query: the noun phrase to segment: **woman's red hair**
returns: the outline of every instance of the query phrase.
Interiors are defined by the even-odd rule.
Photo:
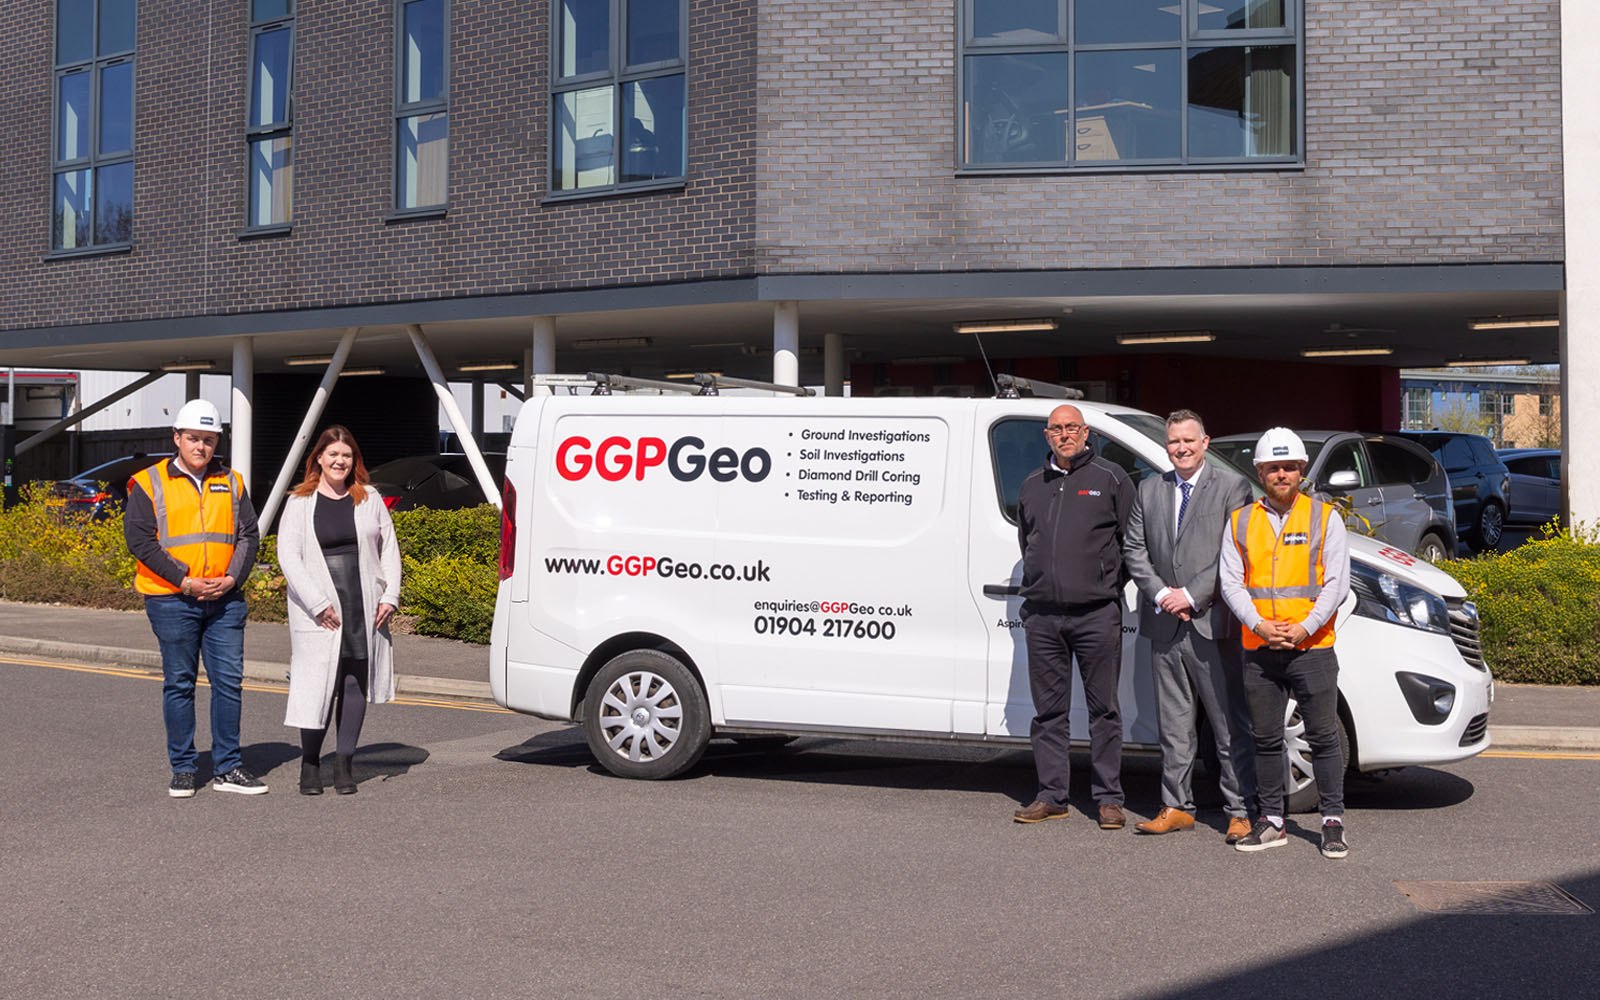
[[[317,440],[306,461],[304,479],[289,492],[296,496],[308,496],[316,491],[320,482],[321,472],[318,461],[325,450],[333,443],[343,443],[350,447],[353,457],[353,470],[347,481],[348,491],[356,504],[362,503],[366,496],[365,486],[370,480],[360,449],[350,431],[341,425],[332,425],[323,431]]]

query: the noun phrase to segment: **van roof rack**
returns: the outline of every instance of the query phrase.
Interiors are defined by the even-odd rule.
[[[700,387],[701,395],[717,395],[720,388],[739,388],[786,393],[806,397],[815,396],[815,390],[808,387],[788,385],[733,377],[703,372],[694,375],[693,382]]]
[[[1003,373],[994,376],[997,387],[996,398],[1021,398],[1026,397],[1068,399],[1083,399],[1085,395],[1081,390],[1060,385]]]
[[[695,386],[681,382],[641,378],[606,373],[590,372],[587,377],[595,386],[593,395],[609,395],[615,389],[631,390],[640,389],[667,392],[693,393],[698,391]]]

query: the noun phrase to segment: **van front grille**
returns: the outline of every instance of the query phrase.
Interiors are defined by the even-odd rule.
[[[1479,617],[1474,603],[1457,598],[1448,598],[1446,602],[1451,636],[1462,658],[1470,665],[1480,670],[1486,670],[1479,634]]]
[[[1460,746],[1468,746],[1483,740],[1488,727],[1488,713],[1484,713],[1471,718],[1460,740]]]

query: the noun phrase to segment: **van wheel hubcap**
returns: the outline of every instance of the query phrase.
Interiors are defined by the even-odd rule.
[[[599,725],[607,743],[618,755],[634,762],[656,760],[668,754],[679,738],[682,722],[682,709],[676,691],[666,679],[650,671],[632,671],[621,676],[607,689],[599,707]]]

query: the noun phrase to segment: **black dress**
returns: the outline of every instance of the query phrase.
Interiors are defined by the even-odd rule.
[[[337,594],[341,621],[340,658],[365,660],[367,656],[366,615],[360,576],[359,556],[353,499],[349,496],[336,500],[317,492],[314,516],[314,530]]]

